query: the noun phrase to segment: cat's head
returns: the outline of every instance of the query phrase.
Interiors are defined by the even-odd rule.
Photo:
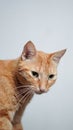
[[[45,53],[41,51],[37,51],[34,45],[31,41],[30,41],[26,43],[23,50],[19,63],[18,68],[19,66],[19,73],[25,80],[26,78],[27,84],[28,82],[31,86],[34,92],[40,94],[48,91],[50,87],[54,84],[57,78],[57,67],[59,62],[61,58],[64,54],[66,50],[66,49],[56,52],[49,54]]]

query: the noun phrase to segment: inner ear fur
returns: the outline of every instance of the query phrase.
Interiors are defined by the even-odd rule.
[[[66,50],[67,49],[62,49],[64,50],[61,50],[51,54],[51,57],[54,62],[58,64],[63,55],[65,54]]]
[[[25,59],[29,59],[33,58],[36,54],[36,49],[34,44],[32,43],[34,42],[28,41],[25,45],[23,49],[22,56],[23,61]]]

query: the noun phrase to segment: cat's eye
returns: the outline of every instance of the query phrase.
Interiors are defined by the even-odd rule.
[[[50,74],[48,77],[48,79],[53,79],[55,75],[54,74]]]
[[[32,70],[32,75],[37,78],[39,77],[39,74],[37,72],[33,71]]]

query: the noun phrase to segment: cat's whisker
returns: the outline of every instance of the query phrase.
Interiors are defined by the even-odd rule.
[[[24,96],[26,95],[22,96],[18,102],[16,107],[22,106],[22,100],[26,97]]]
[[[16,95],[18,98],[25,94],[28,90],[26,91],[16,92]]]
[[[18,91],[17,95],[19,99],[20,96],[23,96],[21,95],[27,93],[28,89],[25,93],[24,91],[20,93]]]
[[[21,98],[18,102],[20,102],[18,103],[22,102],[23,99],[33,91],[27,91]]]
[[[21,85],[23,86],[18,86],[14,89],[26,88],[30,87],[27,85]]]
[[[22,98],[24,99],[19,103],[24,104],[26,101],[26,104],[29,100],[30,102],[31,97],[32,99],[33,94],[27,94],[26,97]]]
[[[26,85],[22,86],[19,86],[15,88],[16,91],[20,91],[20,89],[24,90],[25,89],[32,89],[31,85]]]
[[[22,90],[21,88],[18,92],[17,90],[17,94],[28,91],[29,89],[30,91],[30,88],[26,88],[26,90],[24,87]]]
[[[30,87],[32,85],[21,85],[23,86],[19,86],[16,88],[21,87]]]
[[[22,98],[22,96],[25,96],[28,93],[28,94],[34,94],[34,91],[32,89],[29,88],[29,89],[25,89],[24,91],[21,92],[20,91],[16,93],[15,97],[16,96],[18,102],[20,101],[18,101],[19,99]],[[26,91],[25,91],[26,90]],[[29,92],[29,93],[28,92]]]
[[[36,87],[35,86],[31,86],[31,88],[33,92],[36,91]]]
[[[23,98],[22,103],[23,105],[26,101],[27,102],[33,97],[34,93],[30,93],[26,95],[27,96]]]
[[[28,94],[26,98],[24,98],[22,103],[24,104],[24,103],[29,101],[33,96],[33,94]],[[24,101],[24,99],[25,99],[25,100]]]
[[[29,98],[28,97],[30,97],[30,100],[32,96],[34,95],[34,89],[33,88],[35,88],[33,86],[31,88],[30,85],[19,86],[18,88],[20,88],[20,90],[17,90],[16,95],[15,95],[17,99],[17,102],[19,102],[17,103],[17,107],[20,105],[21,106],[22,105],[22,101],[24,101],[23,104],[25,101],[29,100]],[[26,100],[24,101],[24,99]],[[20,99],[20,100],[19,99]],[[19,100],[19,101],[18,101]]]
[[[27,94],[25,97],[24,95],[20,102],[21,103],[23,104],[26,100],[27,98],[30,94]]]

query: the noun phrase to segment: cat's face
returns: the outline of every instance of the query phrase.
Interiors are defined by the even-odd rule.
[[[38,94],[44,93],[48,91],[50,87],[54,84],[57,78],[57,66],[61,57],[63,56],[66,50],[64,50],[57,52],[49,54],[39,51],[36,51],[35,47],[33,43],[29,41],[24,47],[24,49],[22,53],[20,62],[19,63],[19,69],[20,69],[19,71],[20,75],[26,79],[31,86],[33,91]]]

